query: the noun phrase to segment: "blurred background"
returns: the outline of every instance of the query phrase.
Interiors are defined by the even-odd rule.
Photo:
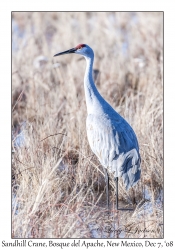
[[[163,71],[163,12],[12,12],[12,178],[12,237],[55,238],[110,238],[163,238]],[[137,134],[142,161],[142,177],[137,186],[132,191],[126,192],[121,179],[119,193],[120,203],[124,206],[130,205],[135,206],[134,212],[122,212],[118,215],[115,210],[115,186],[112,179],[110,185],[111,215],[107,218],[106,214],[105,185],[103,171],[98,161],[91,151],[87,140],[85,124],[87,115],[83,85],[85,66],[85,59],[78,55],[69,55],[53,58],[54,54],[74,47],[81,43],[88,44],[94,51],[95,56],[94,65],[94,79],[100,93],[131,125]],[[106,226],[116,229],[108,233],[104,230]],[[147,233],[143,232],[144,227],[148,229]],[[134,234],[139,224],[140,229]]]

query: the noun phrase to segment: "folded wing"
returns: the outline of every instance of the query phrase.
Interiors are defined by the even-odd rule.
[[[88,115],[86,123],[87,133],[88,138],[91,149],[95,153],[99,160],[102,165],[115,175],[113,177],[122,177],[126,190],[135,185],[140,178],[141,169],[140,166],[140,160],[139,149],[137,139],[135,134],[133,130],[129,124],[122,118],[120,116],[115,119],[108,119],[107,115],[102,116]]]

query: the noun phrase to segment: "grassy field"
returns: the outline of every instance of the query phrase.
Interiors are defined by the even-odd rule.
[[[12,237],[17,238],[103,238],[107,237],[116,238],[163,238],[163,233],[163,13],[139,12],[135,13],[99,12],[42,12],[17,13],[13,12],[12,18],[12,140]],[[110,184],[110,215],[107,214],[104,177],[103,170],[88,144],[85,125],[87,115],[83,83],[86,62],[80,55],[66,55],[61,57],[53,58],[54,54],[74,47],[80,43],[85,43],[92,47],[95,54],[94,69],[94,77],[97,87],[104,98],[129,122],[136,132],[139,142],[142,161],[141,166],[141,179],[135,187],[127,192],[124,187],[122,179],[119,180],[119,206],[134,206],[134,211],[115,211],[115,184],[112,177]]]

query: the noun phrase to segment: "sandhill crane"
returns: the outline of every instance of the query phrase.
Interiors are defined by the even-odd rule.
[[[86,60],[86,69],[84,78],[85,100],[86,98],[87,112],[86,127],[88,140],[91,148],[93,152],[98,158],[104,169],[106,185],[107,205],[109,211],[109,178],[108,171],[113,173],[116,184],[116,208],[118,211],[118,177],[122,177],[126,190],[132,187],[137,183],[140,178],[141,171],[140,164],[141,160],[139,152],[139,147],[138,143],[137,138],[132,128],[125,119],[118,114],[100,94],[97,89],[94,83],[93,78],[93,70],[94,52],[88,45],[84,44],[80,44],[76,46],[76,47],[54,55],[55,56],[59,56],[65,54],[73,53],[83,55]]]

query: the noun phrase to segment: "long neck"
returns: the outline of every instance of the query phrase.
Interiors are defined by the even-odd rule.
[[[103,99],[99,93],[94,83],[93,78],[93,62],[94,58],[89,58],[85,57],[87,65],[86,64],[86,69],[84,79],[84,84],[85,94],[87,110],[88,114],[89,114],[93,113],[95,106],[100,106],[100,99]]]

